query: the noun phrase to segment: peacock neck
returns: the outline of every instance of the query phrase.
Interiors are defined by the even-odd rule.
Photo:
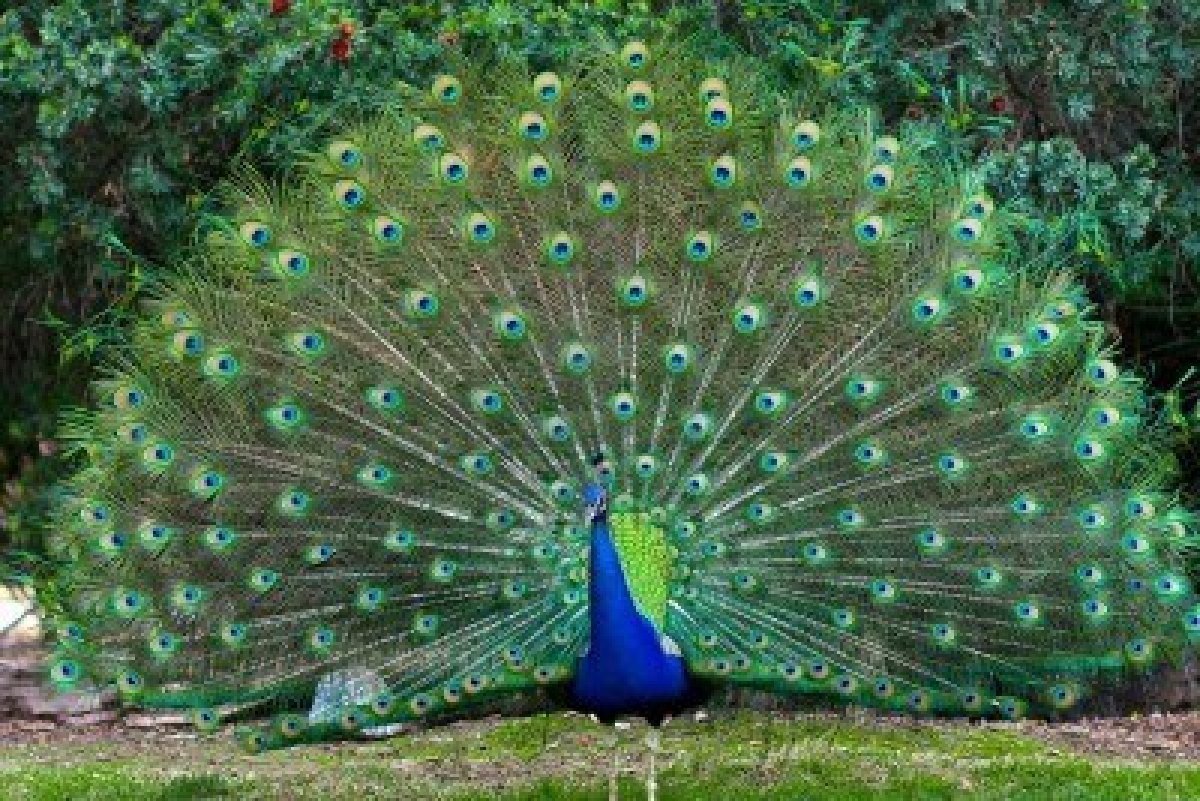
[[[611,536],[608,520],[604,518],[592,522],[590,545],[589,597],[591,633],[589,651],[601,655],[599,658],[618,657],[631,629],[647,622],[638,609],[625,578],[618,553]]]

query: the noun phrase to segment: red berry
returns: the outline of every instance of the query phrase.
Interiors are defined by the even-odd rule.
[[[1008,102],[1006,98],[1000,94],[991,98],[989,105],[990,110],[995,114],[1004,114],[1008,108]]]
[[[284,14],[290,10],[291,4],[291,0],[271,0],[270,5],[270,11],[271,15],[276,16]]]
[[[343,38],[338,38],[331,43],[330,50],[330,54],[334,61],[341,63],[348,62],[350,55],[350,40]]]

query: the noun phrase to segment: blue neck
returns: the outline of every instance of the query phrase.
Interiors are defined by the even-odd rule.
[[[592,523],[590,543],[589,598],[590,641],[588,653],[579,661],[572,689],[575,699],[584,709],[605,714],[644,714],[669,705],[686,695],[688,684],[681,659],[663,652],[659,633],[650,621],[639,612],[627,586],[606,519],[602,517]]]

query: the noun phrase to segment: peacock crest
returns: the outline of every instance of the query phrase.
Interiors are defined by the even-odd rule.
[[[532,74],[523,62],[462,63],[402,98],[405,111],[347,127],[277,187],[247,173],[232,184],[229,216],[159,291],[96,387],[96,408],[66,422],[86,457],[60,513],[58,549],[74,561],[52,678],[62,686],[98,680],[143,703],[195,707],[198,725],[215,728],[226,706],[310,698],[322,675],[369,670],[379,681],[319,721],[291,711],[245,736],[251,748],[322,739],[458,710],[533,687],[565,687],[589,644],[591,556],[584,492],[595,481],[607,495],[607,531],[638,614],[675,647],[692,679],[906,710],[1012,716],[1072,707],[1107,673],[1146,666],[1200,633],[1200,608],[1173,555],[1192,520],[1167,489],[1163,452],[1140,381],[1121,368],[1054,242],[1030,236],[1012,214],[992,204],[975,173],[948,164],[937,139],[917,126],[888,134],[867,114],[781,103],[749,65],[634,43],[603,47],[563,71]]]

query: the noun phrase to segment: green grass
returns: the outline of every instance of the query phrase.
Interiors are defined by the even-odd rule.
[[[0,799],[139,799],[365,799],[377,797],[458,801],[607,800],[609,770],[615,752],[619,758],[621,799],[642,799],[647,761],[644,726],[623,732],[614,752],[613,731],[576,716],[553,715],[463,723],[379,741],[306,747],[254,756],[241,754],[227,737],[52,743],[0,748]],[[1070,753],[1008,727],[983,727],[949,723],[855,722],[838,718],[773,718],[761,713],[742,713],[705,722],[674,721],[662,730],[659,762],[660,799],[787,799],[854,801],[860,799],[1105,800],[1200,798],[1200,763],[1120,760]]]
[[[104,799],[108,801],[189,801],[193,799],[239,798],[239,786],[216,775],[163,777],[150,774],[140,776],[135,767],[119,768],[98,764],[68,768],[39,767],[0,773],[0,798],[36,801],[61,801],[65,799]]]

